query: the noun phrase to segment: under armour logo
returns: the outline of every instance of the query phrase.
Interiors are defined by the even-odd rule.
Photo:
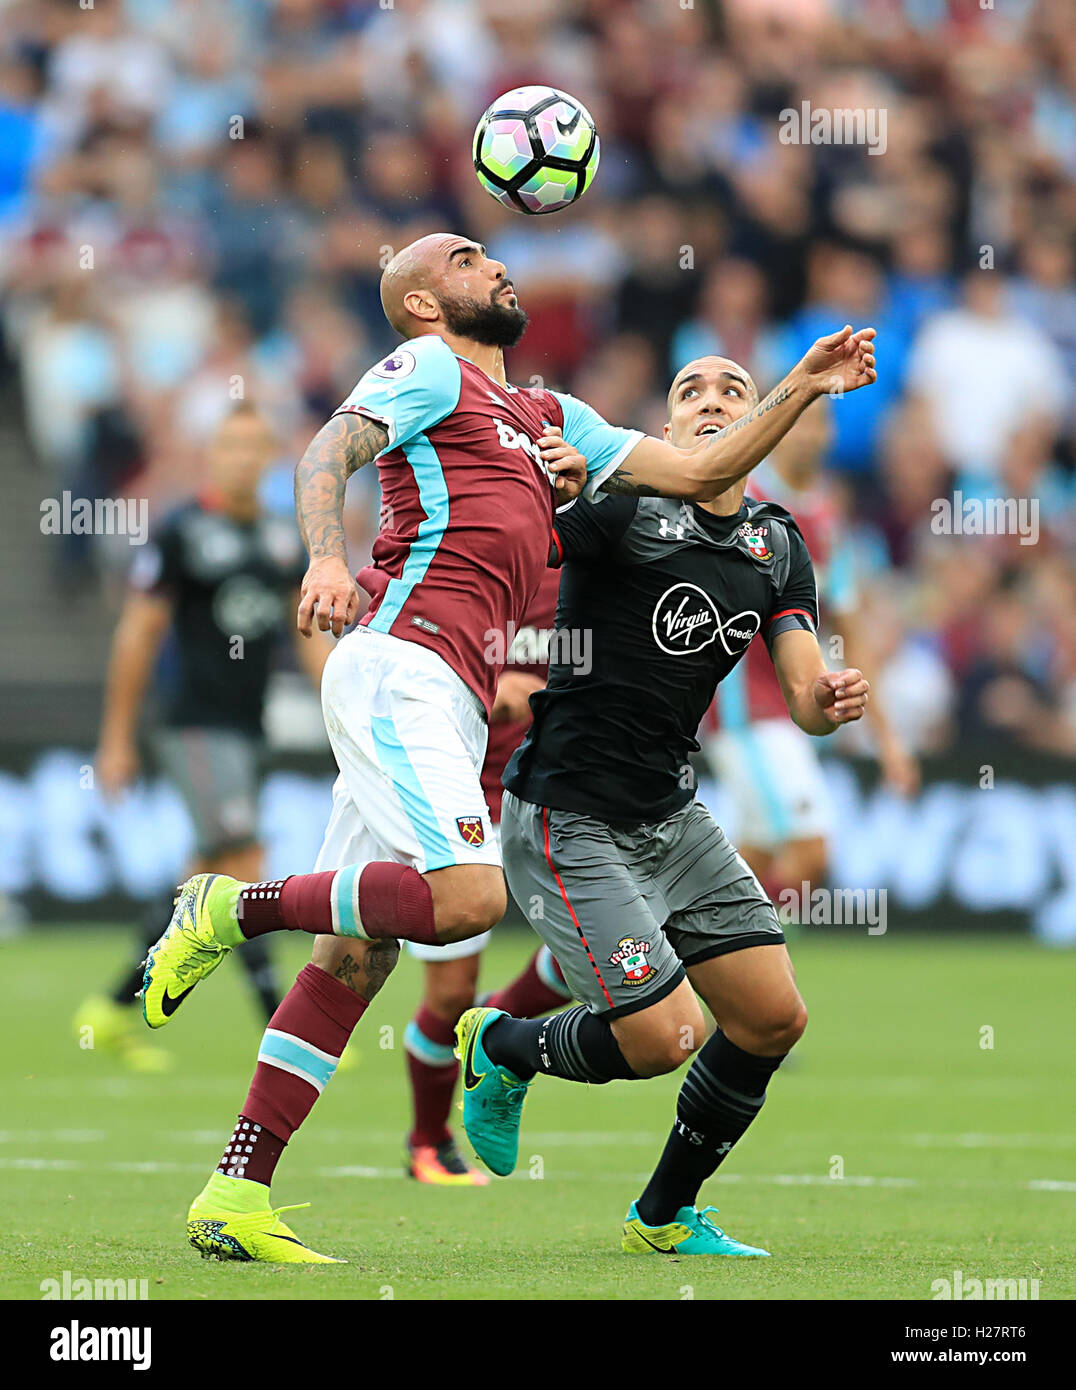
[[[680,523],[670,523],[669,519],[664,516],[660,518],[659,536],[662,538],[673,538],[679,541],[684,539],[684,526]]]

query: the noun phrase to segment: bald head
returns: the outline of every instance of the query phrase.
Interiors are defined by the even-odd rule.
[[[404,339],[431,333],[444,337],[456,351],[475,345],[503,348],[516,345],[528,323],[503,264],[488,255],[482,245],[456,234],[438,233],[421,238],[398,253],[384,270],[380,287],[382,303],[388,321]]]
[[[689,381],[700,389],[705,385],[725,382],[738,383],[742,386],[751,405],[758,403],[758,390],[748,371],[733,360],[714,355],[697,359],[687,364],[678,371],[671,384],[667,396],[667,408],[670,419],[679,392]]]
[[[690,362],[678,371],[670,387],[667,400],[668,419],[664,436],[679,448],[693,448],[705,434],[726,428],[751,410],[758,402],[758,390],[746,369],[730,359],[717,356],[706,356]]]
[[[717,356],[706,356],[690,362],[677,372],[670,387],[667,400],[668,420],[664,429],[665,438],[678,448],[689,450],[704,447],[705,437],[724,430],[749,413],[758,401],[757,387],[747,370],[730,359]],[[717,515],[734,515],[741,507],[746,479],[740,478],[719,495],[699,505]]]
[[[393,257],[383,271],[380,283],[380,296],[386,318],[393,328],[405,338],[415,335],[420,323],[405,304],[405,298],[412,291],[433,291],[448,265],[454,248],[468,245],[467,239],[453,234],[435,233],[421,238],[404,248]]]

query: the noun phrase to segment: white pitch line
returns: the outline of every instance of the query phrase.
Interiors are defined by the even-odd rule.
[[[919,1180],[909,1178],[877,1177],[858,1175],[838,1180],[819,1174],[787,1174],[765,1175],[727,1174],[720,1178],[721,1183],[759,1183],[773,1185],[810,1185],[868,1187],[895,1187],[904,1188],[918,1186]],[[381,1168],[350,1165],[315,1169],[315,1176],[329,1178],[380,1178],[402,1176],[402,1168]],[[582,1172],[554,1170],[547,1175],[556,1180],[589,1181],[593,1175]],[[520,1167],[513,1177],[527,1181],[535,1181],[525,1169],[526,1160],[521,1158]],[[634,1173],[606,1173],[606,1177],[625,1181],[637,1178],[640,1174]]]
[[[0,1144],[9,1143],[40,1143],[44,1142],[67,1143],[82,1143],[103,1142],[108,1136],[109,1132],[105,1130],[58,1128],[57,1129],[17,1130],[0,1130]]]
[[[536,1132],[527,1136],[530,1144],[548,1147],[579,1147],[590,1148],[600,1146],[621,1147],[627,1144],[651,1145],[660,1142],[660,1135],[639,1130],[625,1132],[611,1131],[576,1131]],[[318,1142],[323,1144],[344,1143],[354,1147],[359,1145],[384,1143],[396,1146],[401,1145],[400,1130],[330,1129],[318,1131]],[[227,1142],[229,1131],[196,1129],[168,1131],[163,1134],[170,1142],[202,1144]],[[40,1136],[48,1131],[38,1131]]]
[[[951,1147],[971,1149],[990,1148],[1012,1148],[1016,1149],[1033,1148],[1055,1148],[1064,1149],[1076,1147],[1076,1135],[1036,1133],[998,1134],[969,1132],[953,1134],[917,1134],[904,1136],[904,1142],[916,1147],[935,1148],[947,1148]]]
[[[0,1168],[19,1170],[59,1170],[63,1171],[84,1170],[89,1166],[77,1160],[46,1158],[38,1158],[26,1157],[24,1158],[0,1158]]]
[[[1013,1184],[988,1181],[948,1181],[934,1182],[911,1178],[863,1175],[851,1175],[838,1180],[822,1174],[755,1174],[725,1173],[716,1179],[721,1185],[747,1183],[766,1185],[904,1189],[927,1186],[950,1187],[968,1187],[1011,1190],[1014,1186],[1022,1189],[1041,1191],[1076,1191],[1076,1183],[1058,1182],[1043,1180]],[[379,1178],[403,1176],[401,1169],[342,1166],[315,1169],[315,1176],[329,1178]],[[593,1181],[593,1173],[555,1170],[546,1174],[546,1178],[556,1181]],[[624,1173],[610,1172],[605,1174],[606,1179],[616,1181],[633,1181],[641,1177],[639,1172]],[[522,1158],[520,1168],[511,1176],[516,1180],[533,1181],[524,1166],[526,1160]]]
[[[722,1185],[748,1183],[767,1185],[872,1188],[950,1187],[1068,1193],[1076,1191],[1076,1181],[1040,1179],[1017,1183],[969,1180],[935,1181],[900,1177],[856,1175],[835,1179],[823,1174],[753,1174],[727,1173],[718,1178]],[[146,1174],[205,1172],[205,1163],[149,1160],[94,1163],[80,1160],[31,1156],[6,1157],[0,1157],[0,1170],[33,1171],[137,1173]],[[405,1179],[402,1166],[382,1167],[346,1165],[313,1169],[313,1175],[320,1178]],[[546,1176],[554,1181],[594,1182],[593,1172],[555,1170]],[[607,1172],[604,1178],[614,1181],[635,1181],[640,1172]],[[512,1176],[521,1181],[536,1181],[522,1168]]]
[[[2,1157],[0,1161],[0,1169],[23,1170],[134,1173],[205,1172],[206,1165],[202,1163],[181,1163],[165,1161],[122,1161],[94,1163],[79,1160],[36,1157]]]
[[[1076,1136],[1041,1133],[997,1134],[969,1132],[953,1134],[914,1134],[897,1137],[898,1141],[917,1148],[1002,1149],[1068,1149],[1076,1147]],[[629,1145],[649,1146],[656,1142],[655,1135],[642,1130],[622,1131],[610,1130],[538,1131],[526,1135],[531,1148],[570,1148],[623,1147]],[[0,1130],[0,1145],[18,1143],[88,1144],[104,1142],[114,1133],[108,1130],[60,1127],[52,1129]],[[399,1143],[399,1133],[394,1130],[383,1131],[330,1128],[319,1132],[318,1139],[321,1144],[360,1144]],[[166,1131],[164,1137],[173,1143],[207,1145],[225,1142],[228,1137],[223,1128]]]
[[[910,1178],[892,1177],[876,1177],[864,1175],[851,1175],[838,1179],[822,1174],[797,1175],[793,1174],[779,1174],[766,1176],[734,1175],[745,1181],[755,1181],[772,1183],[778,1185],[814,1185],[836,1187],[840,1186],[905,1188],[920,1186],[920,1180]]]

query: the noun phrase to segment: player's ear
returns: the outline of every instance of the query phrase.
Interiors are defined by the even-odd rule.
[[[416,289],[407,292],[404,296],[403,301],[404,308],[413,316],[426,322],[430,322],[436,319],[441,311],[436,299],[430,291],[425,289]]]
[[[671,437],[671,424],[667,421],[663,427],[663,438],[667,441],[669,441]]]

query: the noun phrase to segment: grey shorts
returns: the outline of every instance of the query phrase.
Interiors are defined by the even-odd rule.
[[[242,849],[257,843],[257,806],[263,747],[260,739],[235,730],[206,727],[169,727],[158,731],[154,744],[162,772],[178,787],[194,825],[198,855],[205,857]]]
[[[540,807],[506,793],[502,804],[501,845],[505,875],[520,909],[558,961],[575,998],[608,1019],[637,1012],[666,997],[685,977],[685,966],[748,947],[785,941],[774,908],[753,873],[700,802],[693,801],[665,820],[624,829],[582,814]]]

